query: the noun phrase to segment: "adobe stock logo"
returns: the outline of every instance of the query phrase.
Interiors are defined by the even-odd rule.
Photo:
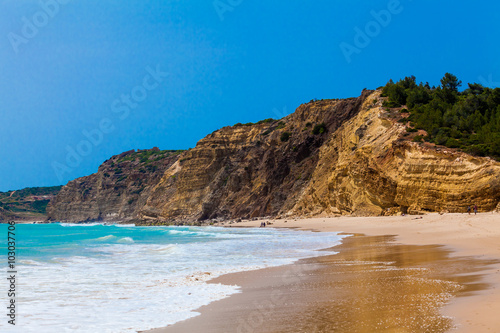
[[[493,74],[489,74],[487,78],[486,78],[483,76],[482,75],[478,77],[479,82],[485,87],[496,88],[496,87],[500,87],[500,82],[497,82],[493,80]]]
[[[54,18],[60,11],[60,5],[64,5],[70,2],[72,0],[39,0],[40,9],[29,18],[25,16],[21,17],[22,25],[20,33],[10,32],[7,37],[15,53],[18,53],[20,45],[26,44],[37,36],[40,30],[49,24],[50,20]]]
[[[131,89],[129,93],[121,95],[111,103],[110,108],[111,112],[116,115],[117,119],[109,117],[105,117],[100,120],[95,128],[89,130],[85,129],[81,131],[83,138],[74,146],[67,145],[65,163],[54,161],[51,164],[53,170],[61,183],[65,175],[71,173],[73,169],[78,167],[82,162],[84,157],[88,156],[93,152],[94,148],[102,144],[106,135],[110,135],[116,128],[115,124],[119,121],[123,121],[130,116],[131,111],[139,107],[140,103],[146,100],[150,92],[156,89],[164,80],[168,76],[168,72],[162,72],[158,64],[155,69],[148,66],[144,70],[148,73],[143,76],[142,82]]]
[[[373,19],[366,23],[364,29],[359,28],[358,26],[354,27],[355,35],[352,44],[343,41],[339,46],[348,64],[351,63],[353,54],[360,54],[362,50],[369,46],[372,40],[380,34],[383,28],[387,27],[392,22],[393,16],[400,14],[404,8],[399,0],[390,0],[387,5],[387,8],[379,11],[371,10],[370,13]]]
[[[278,108],[273,108],[272,112],[276,115],[278,120],[283,118],[290,114],[291,113],[287,112],[287,108],[288,107],[284,106],[281,112]]]
[[[214,0],[212,4],[213,4],[215,10],[219,17],[220,21],[224,21],[224,14],[227,12],[231,12],[237,7],[242,4],[243,0]]]

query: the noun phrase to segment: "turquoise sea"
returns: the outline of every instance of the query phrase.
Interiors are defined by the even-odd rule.
[[[46,333],[63,332],[134,332],[168,325],[198,315],[194,310],[201,306],[239,292],[238,286],[207,284],[208,280],[226,273],[250,270],[291,263],[301,258],[323,255],[332,253],[318,250],[331,247],[340,243],[342,237],[336,233],[323,233],[266,228],[176,227],[142,227],[131,225],[77,224],[56,223],[52,224],[16,224],[16,295],[17,315],[15,328],[8,324],[6,315],[0,322],[0,332]],[[1,224],[4,259],[2,267],[2,309],[8,305],[7,290],[7,224]]]

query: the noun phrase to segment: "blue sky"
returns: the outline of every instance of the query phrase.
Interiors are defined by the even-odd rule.
[[[184,149],[195,146],[197,141],[214,130],[235,123],[282,117],[313,98],[340,98],[358,96],[363,88],[377,88],[390,80],[414,74],[419,80],[437,84],[445,72],[452,72],[464,82],[477,82],[496,87],[500,78],[500,55],[498,14],[500,7],[498,2],[390,0],[350,1],[167,0],[107,1],[83,0],[0,0],[0,191],[63,184],[72,179],[93,173],[104,160],[125,150],[158,147],[162,149]]]

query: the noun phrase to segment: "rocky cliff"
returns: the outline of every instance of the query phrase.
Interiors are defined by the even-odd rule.
[[[254,124],[239,125],[222,128],[199,141],[196,147],[184,153],[178,162],[168,169],[159,183],[153,191],[141,213],[143,219],[162,219],[183,221],[222,218],[273,216],[292,209],[302,191],[309,183],[318,162],[320,149],[331,134],[336,132],[340,126],[358,113],[364,101],[370,93],[366,90],[359,98],[344,100],[330,100],[318,101],[302,105],[292,114],[280,120],[267,120]]]
[[[455,150],[418,142],[418,136],[426,133],[406,131],[409,125],[400,109],[388,109],[382,106],[384,100],[378,91],[365,90],[359,98],[314,101],[302,105],[292,114],[280,120],[269,119],[253,124],[239,124],[218,130],[199,141],[196,147],[177,156],[155,157],[158,168],[155,173],[140,173],[141,167],[138,159],[126,161],[116,156],[102,165],[96,174],[78,179],[66,185],[48,207],[49,217],[54,220],[120,220],[133,218],[151,222],[188,222],[218,218],[223,219],[247,218],[269,216],[309,216],[342,214],[375,215],[437,211],[462,212],[469,204],[478,204],[480,211],[492,211],[500,201],[500,163],[488,158],[474,157]],[[117,175],[113,165],[125,163],[122,176]]]
[[[54,221],[69,222],[92,221],[136,221],[139,210],[143,207],[153,188],[159,181],[165,172],[178,158],[181,151],[161,151],[157,147],[149,150],[129,151],[112,157],[100,166],[97,173],[70,181],[49,204],[47,208],[48,219]]]
[[[321,148],[318,165],[308,185],[289,214],[298,215],[338,214],[377,215],[402,213],[449,212],[464,212],[468,205],[477,204],[480,211],[492,211],[500,200],[500,163],[488,158],[474,157],[456,150],[412,141],[415,137],[426,133],[407,133],[408,124],[404,121],[405,114],[398,112],[403,108],[388,110],[382,107],[382,99],[379,92],[374,92],[365,102],[357,116],[344,123],[328,140]]]

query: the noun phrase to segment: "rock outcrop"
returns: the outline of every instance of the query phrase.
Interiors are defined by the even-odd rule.
[[[330,100],[318,101],[302,105],[292,114],[278,121],[268,120],[257,123],[222,128],[199,141],[196,147],[184,153],[179,161],[167,170],[164,176],[153,191],[141,213],[143,219],[160,219],[187,221],[220,218],[248,218],[264,216],[274,216],[293,207],[299,195],[308,183],[317,165],[320,149],[331,133],[335,132],[344,122],[352,118],[358,113],[363,102],[370,93],[366,91],[358,98],[343,100]]]
[[[138,159],[123,162],[123,157],[114,157],[102,165],[97,173],[68,183],[48,207],[49,217],[54,220],[78,221],[89,220],[114,220],[135,219],[152,222],[192,222],[200,220],[287,216],[330,216],[338,214],[371,215],[436,212],[462,212],[468,205],[477,204],[480,211],[493,211],[500,200],[500,163],[489,158],[472,156],[456,150],[419,142],[415,136],[426,133],[407,133],[406,115],[397,109],[386,109],[379,91],[364,90],[359,98],[315,101],[299,106],[294,113],[280,120],[269,119],[253,124],[239,124],[218,130],[199,141],[195,147],[178,155],[154,159],[158,169],[154,172],[139,173],[142,167]],[[116,163],[124,167],[122,176],[115,174]]]
[[[144,205],[153,187],[158,183],[166,169],[178,160],[180,151],[160,151],[157,147],[149,150],[129,151],[112,157],[100,166],[97,173],[70,181],[47,206],[48,220],[65,222],[100,221],[118,222],[136,221],[139,211]]]
[[[309,184],[289,214],[294,215],[342,214],[375,215],[402,213],[447,212],[464,212],[468,205],[477,204],[480,211],[492,211],[500,198],[500,163],[488,158],[474,157],[456,150],[410,141],[412,137],[406,130],[406,125],[396,121],[402,116],[384,110],[379,92],[375,92],[365,102],[359,114],[333,133],[321,149],[318,165]]]

